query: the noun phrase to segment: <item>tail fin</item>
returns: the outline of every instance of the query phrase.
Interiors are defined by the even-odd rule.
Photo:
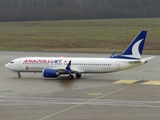
[[[113,58],[126,59],[141,59],[141,57],[144,45],[147,32],[148,31],[141,31],[130,44],[122,54],[116,56],[112,56],[109,58]]]

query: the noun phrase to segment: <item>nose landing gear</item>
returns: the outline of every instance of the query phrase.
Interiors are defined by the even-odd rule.
[[[21,75],[19,71],[17,74],[17,78],[21,78]]]

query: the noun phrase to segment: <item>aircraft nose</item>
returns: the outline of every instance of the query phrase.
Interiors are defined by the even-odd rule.
[[[8,62],[5,66],[8,70],[9,68],[9,64]]]

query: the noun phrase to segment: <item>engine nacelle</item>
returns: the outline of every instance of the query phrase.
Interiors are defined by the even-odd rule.
[[[55,78],[59,76],[61,74],[56,70],[48,68],[45,69],[43,69],[42,73],[43,77],[50,78]]]

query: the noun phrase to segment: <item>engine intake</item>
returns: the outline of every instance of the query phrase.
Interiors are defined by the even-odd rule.
[[[42,73],[43,77],[50,78],[55,78],[59,76],[61,74],[56,70],[48,68],[45,69],[43,69]]]

